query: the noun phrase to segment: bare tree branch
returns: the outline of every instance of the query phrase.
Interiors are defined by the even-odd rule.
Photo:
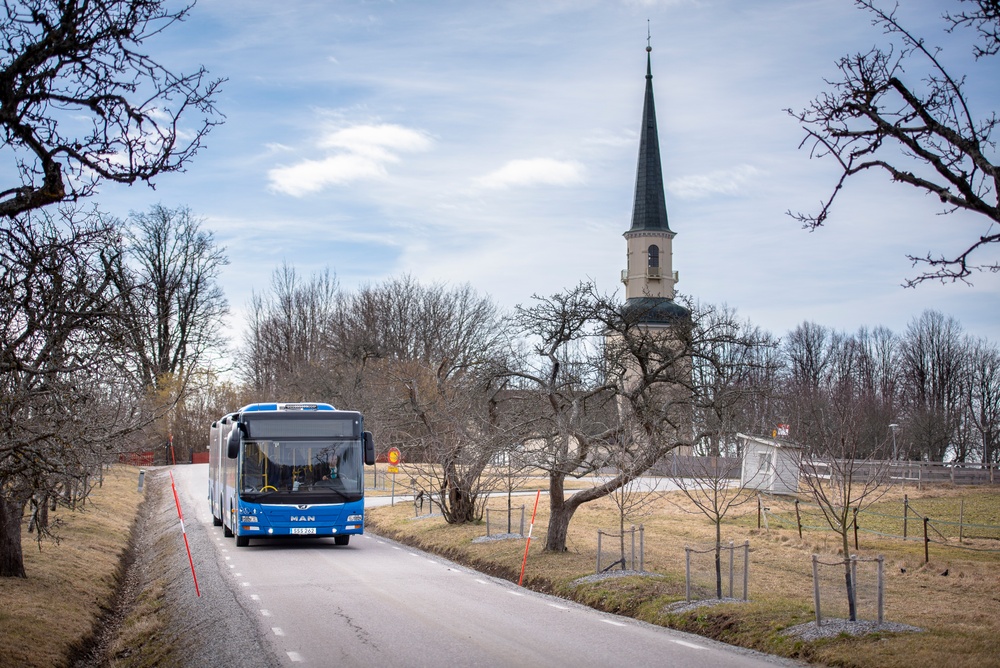
[[[9,217],[54,203],[77,200],[92,194],[100,180],[122,183],[148,182],[161,173],[180,171],[199,150],[208,132],[222,121],[214,102],[222,80],[210,80],[203,67],[190,74],[175,74],[141,51],[146,40],[186,18],[192,5],[170,10],[164,0],[4,0],[0,16],[0,129],[5,143],[1,154],[19,171],[21,183],[0,190],[0,217]]]
[[[995,162],[996,144],[991,135],[1000,121],[994,111],[981,119],[974,115],[964,87],[965,78],[953,76],[933,49],[903,26],[892,11],[881,10],[873,0],[856,0],[856,4],[872,14],[874,24],[902,45],[897,49],[891,46],[839,59],[840,81],[828,82],[832,90],[820,95],[802,111],[785,110],[800,122],[807,134],[800,146],[810,145],[810,157],[833,157],[842,172],[817,214],[787,212],[809,230],[826,224],[837,197],[850,177],[866,171],[884,171],[893,182],[905,184],[935,196],[944,206],[942,213],[966,211],[984,216],[988,224],[984,233],[967,244],[965,250],[947,256],[929,251],[925,256],[907,256],[916,265],[927,267],[921,274],[904,282],[909,288],[927,280],[968,282],[973,271],[1000,271],[1000,262],[977,259],[1000,241],[1000,169]],[[995,34],[999,21],[995,0],[982,0],[976,12],[949,18],[953,25],[973,25],[985,35]],[[918,89],[905,82],[907,66],[916,62],[926,65],[928,71]],[[994,55],[987,49],[976,55]]]

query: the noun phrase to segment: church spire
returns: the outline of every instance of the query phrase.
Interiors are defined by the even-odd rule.
[[[652,83],[650,47],[647,43],[647,66],[644,104],[632,221],[631,228],[624,233],[627,245],[627,267],[622,273],[622,280],[625,285],[626,306],[641,322],[652,326],[667,325],[690,316],[688,310],[673,301],[678,275],[673,269],[672,241],[676,234],[668,227]]]
[[[670,232],[668,224],[661,165],[652,82],[651,65],[651,46],[647,45],[647,69],[641,133],[631,231],[653,230]]]

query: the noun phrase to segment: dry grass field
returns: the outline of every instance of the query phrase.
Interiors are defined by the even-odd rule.
[[[27,578],[0,578],[0,645],[4,648],[0,656],[0,665],[30,668],[64,666],[92,633],[102,614],[112,601],[132,524],[143,496],[137,490],[138,468],[116,467],[106,473],[101,487],[95,489],[83,508],[73,511],[61,507],[50,515],[50,522],[59,521],[60,542],[43,541],[40,550],[34,534],[23,533],[23,549]]]
[[[756,498],[732,511],[723,523],[723,542],[750,543],[749,602],[727,603],[675,614],[667,610],[670,603],[685,600],[685,545],[703,549],[714,542],[714,526],[678,492],[657,494],[643,516],[629,519],[644,528],[645,570],[654,576],[632,576],[579,584],[573,582],[596,571],[597,529],[612,533],[618,525],[618,509],[610,500],[582,506],[570,525],[567,554],[553,554],[542,551],[548,514],[546,493],[542,491],[525,574],[525,586],[581,601],[601,609],[712,637],[729,643],[825,665],[867,667],[912,666],[1000,666],[996,639],[1000,630],[1000,539],[968,537],[959,548],[957,537],[929,545],[930,561],[924,564],[924,543],[884,538],[863,529],[895,533],[905,493],[912,507],[935,519],[958,518],[963,510],[965,523],[1000,524],[1000,491],[980,488],[939,488],[919,490],[892,489],[870,513],[859,516],[859,557],[884,556],[885,621],[905,623],[923,630],[910,633],[878,633],[865,637],[842,636],[806,642],[783,634],[786,628],[814,621],[812,554],[826,561],[840,560],[839,537],[830,530],[804,530],[801,540],[794,522],[794,505],[769,500],[770,518],[759,530]],[[485,534],[485,525],[449,526],[438,516],[416,516],[411,502],[370,511],[367,519],[373,531],[517,582],[526,543],[521,539],[490,542],[472,542]],[[862,614],[874,619],[874,570],[871,563],[859,576],[859,597],[863,597]],[[830,614],[846,613],[846,598],[824,588],[821,608]],[[843,568],[824,569],[820,576],[834,587],[842,581]],[[713,582],[701,580],[695,597],[712,597]],[[515,497],[515,506],[526,504],[529,519],[534,496]],[[712,569],[711,555],[699,555],[701,573]],[[922,523],[911,516],[909,532],[922,534]],[[793,519],[788,528],[777,525],[778,516]],[[618,557],[609,553],[605,536],[604,564]],[[490,507],[505,508],[506,499],[493,499]],[[741,576],[737,576],[737,597],[742,593]]]

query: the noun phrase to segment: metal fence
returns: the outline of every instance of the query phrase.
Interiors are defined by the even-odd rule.
[[[726,544],[719,545],[719,569],[716,568],[716,547],[714,543],[708,545],[696,546],[685,545],[686,600],[716,598],[739,598],[744,601],[748,600],[749,570],[749,540],[738,546],[731,540]]]
[[[965,516],[964,500],[960,498],[958,515],[947,519],[921,512],[919,499],[915,504],[905,494],[898,513],[889,512],[884,503],[879,511],[855,508],[851,515],[851,524],[848,528],[849,538],[853,539],[854,549],[860,549],[860,535],[874,535],[883,538],[922,542],[924,547],[924,562],[929,561],[931,545],[939,545],[968,551],[989,552],[1000,552],[1000,545],[993,542],[1000,540],[1000,525],[969,522]],[[816,504],[758,493],[758,528],[770,529],[771,527],[797,530],[800,538],[804,530],[831,531],[822,511]]]
[[[884,559],[882,555],[864,559],[852,554],[848,559],[836,559],[824,561],[814,554],[812,560],[816,625],[822,625],[824,619],[850,619],[850,602],[849,593],[853,597],[855,608],[855,621],[874,621],[881,625],[884,618]],[[851,575],[849,592],[846,572],[845,568],[849,568]]]
[[[486,537],[497,535],[510,534],[515,533],[513,529],[515,528],[514,515],[519,512],[519,518],[517,535],[524,536],[525,512],[525,505],[518,507],[498,509],[485,508]]]
[[[633,525],[623,532],[610,532],[599,529],[597,539],[596,573],[606,572],[616,567],[625,570],[644,572],[644,527],[640,524],[638,528]]]
[[[385,470],[380,470],[373,467],[370,470],[367,466],[364,472],[365,490],[389,491],[390,477]]]

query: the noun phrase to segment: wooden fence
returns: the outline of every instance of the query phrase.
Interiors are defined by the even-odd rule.
[[[1000,484],[1000,464],[971,462],[881,461],[859,461],[853,463],[852,468],[856,477],[860,480],[870,476],[888,476],[889,482],[906,486],[911,485],[919,489],[925,484],[986,485]],[[664,457],[649,471],[649,475],[680,478],[706,478],[711,473],[713,477],[736,479],[741,477],[742,459],[737,457],[711,457],[682,455],[671,453]],[[817,472],[822,475],[825,467],[818,461]]]
[[[836,467],[839,471],[851,470],[854,478],[861,480],[874,477],[887,477],[888,482],[906,487],[911,485],[919,489],[925,484],[982,485],[992,485],[1000,483],[997,464],[966,462],[951,462],[947,463],[919,461],[867,461],[859,460],[850,464]],[[816,473],[822,477],[831,466],[820,461],[815,463]]]

